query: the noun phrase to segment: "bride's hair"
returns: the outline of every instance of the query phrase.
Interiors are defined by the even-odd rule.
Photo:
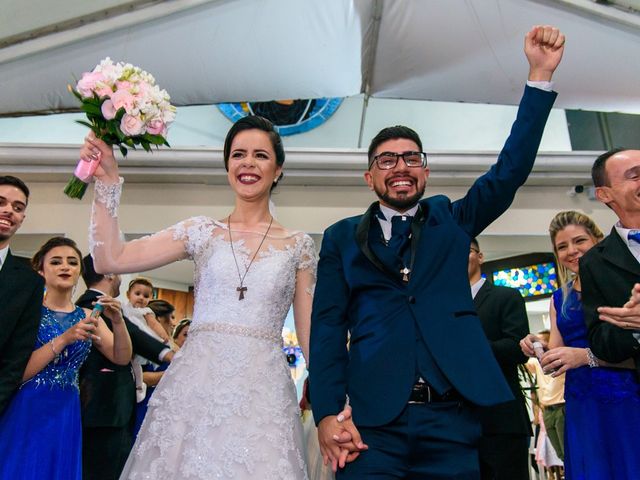
[[[266,132],[268,135],[275,153],[276,159],[276,165],[282,167],[285,161],[285,153],[281,137],[271,122],[263,117],[255,115],[249,115],[238,120],[229,130],[225,139],[223,151],[224,165],[226,170],[229,170],[228,165],[232,143],[236,135],[242,131],[256,129]],[[271,191],[275,188],[277,184],[282,178],[283,174],[281,173],[277,180],[272,183]]]

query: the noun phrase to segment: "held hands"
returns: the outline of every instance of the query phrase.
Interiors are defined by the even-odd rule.
[[[100,162],[93,176],[108,184],[118,183],[119,179],[118,166],[113,153],[113,148],[101,140],[96,137],[92,130],[86,137],[83,145],[80,151],[80,159],[89,162],[93,160],[99,160]]]
[[[351,408],[348,404],[338,416],[328,416],[322,419],[318,426],[318,435],[321,453],[326,466],[330,462],[334,473],[339,468],[343,468],[348,463],[356,459],[362,451],[366,450],[368,446],[362,442],[360,435],[351,418]]]
[[[599,319],[610,323],[618,327],[628,330],[640,330],[640,283],[636,283],[632,289],[630,299],[621,307],[598,307]]]
[[[525,37],[525,41],[524,50],[530,66],[528,81],[550,81],[554,72],[561,60],[564,51],[565,37],[556,27],[539,25],[534,27],[529,31]]]

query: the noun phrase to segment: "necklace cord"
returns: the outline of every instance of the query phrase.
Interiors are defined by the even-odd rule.
[[[239,266],[236,255],[234,250],[232,236],[232,232],[230,224],[230,214],[227,218],[227,225],[229,233],[229,237],[232,254],[240,282],[240,285],[237,290],[240,291],[240,299],[244,299],[243,291],[241,290],[246,289],[243,284],[245,279],[248,272],[259,252],[269,232],[273,222],[273,217],[272,215],[267,229],[262,238],[259,245],[245,270],[244,274],[241,275]]]

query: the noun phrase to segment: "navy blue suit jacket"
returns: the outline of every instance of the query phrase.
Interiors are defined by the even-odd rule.
[[[421,200],[422,220],[412,223],[415,261],[409,283],[405,285],[397,272],[389,272],[370,250],[367,237],[377,202],[363,215],[342,220],[326,230],[322,244],[313,306],[309,363],[312,407],[317,422],[327,415],[335,415],[342,410],[348,394],[356,425],[377,426],[393,420],[405,406],[416,378],[416,336],[421,334],[436,363],[454,388],[471,402],[480,405],[495,405],[513,398],[493,355],[479,322],[471,295],[467,269],[470,238],[475,237],[506,210],[531,171],[547,118],[556,94],[526,87],[514,125],[496,164],[476,181],[464,197],[454,202],[442,194]],[[348,333],[351,345],[347,350]]]

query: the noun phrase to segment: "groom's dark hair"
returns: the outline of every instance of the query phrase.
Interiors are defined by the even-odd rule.
[[[416,143],[420,151],[422,151],[422,142],[417,132],[408,127],[400,125],[389,127],[387,127],[381,130],[371,141],[368,151],[368,167],[371,168],[373,161],[373,156],[378,146],[386,141],[394,139],[407,139]]]

